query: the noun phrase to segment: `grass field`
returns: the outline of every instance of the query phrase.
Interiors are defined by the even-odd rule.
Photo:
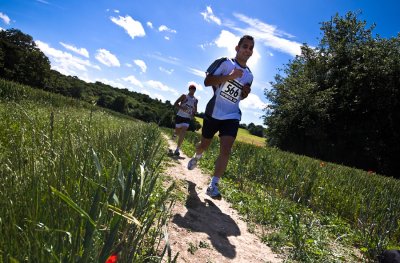
[[[264,146],[266,145],[266,141],[265,138],[260,137],[250,134],[248,130],[241,128],[239,128],[237,139],[237,141],[243,142],[251,144],[258,146]],[[202,126],[203,124],[203,119],[199,117],[196,117],[196,119]],[[201,129],[196,132],[201,133]]]
[[[174,184],[164,187],[159,176],[162,169],[164,145],[159,127],[134,120],[79,101],[9,82],[0,80],[0,262],[104,262],[109,255],[120,251],[120,262],[161,262],[169,248],[159,243],[164,235],[163,230],[168,218]],[[255,231],[254,222],[270,230],[261,233],[263,241],[280,253],[290,252],[289,262],[374,262],[383,249],[400,249],[400,180],[281,151],[268,147],[258,147],[247,143],[253,136],[241,131],[232,150],[232,154],[221,184],[222,195],[244,216],[249,225],[249,231]],[[198,165],[209,172],[213,170],[219,151],[219,143],[216,137]],[[189,132],[181,150],[192,156],[200,134]]]
[[[262,238],[265,242],[280,253],[286,251],[295,262],[375,262],[379,254],[385,249],[399,249],[400,231],[400,181],[372,173],[285,152],[269,147],[259,147],[238,141],[234,145],[227,169],[221,183],[221,193],[248,221],[251,229],[251,222],[255,222],[275,231],[265,231]],[[207,152],[199,162],[200,167],[208,172],[212,172],[219,152],[219,145],[217,137],[211,144]],[[193,155],[199,134],[188,132],[182,148],[189,156]]]
[[[163,228],[168,218],[171,201],[169,193],[174,186],[161,186],[160,165],[164,156],[159,148],[164,147],[160,131],[157,125],[140,122],[78,101],[13,83],[0,80],[0,255],[0,262],[105,262],[110,255],[118,254],[118,262],[161,262],[168,248],[160,243],[164,236]]]

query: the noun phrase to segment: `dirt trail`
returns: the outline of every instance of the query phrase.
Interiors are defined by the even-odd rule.
[[[166,174],[181,182],[181,186],[187,194],[186,201],[176,203],[172,211],[172,218],[168,228],[169,238],[172,250],[174,255],[179,252],[178,262],[211,262],[215,263],[226,262],[282,262],[283,260],[273,253],[270,248],[260,241],[257,236],[248,232],[246,222],[240,219],[239,214],[224,199],[220,200],[213,200],[204,193],[209,182],[210,176],[202,173],[198,167],[190,171],[186,168],[189,158],[181,152],[180,157],[170,157],[175,159],[167,169]],[[176,143],[169,139],[169,149],[176,149]]]

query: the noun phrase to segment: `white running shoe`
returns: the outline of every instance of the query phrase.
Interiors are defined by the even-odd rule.
[[[206,194],[210,196],[211,198],[220,200],[222,197],[218,189],[218,184],[214,184],[216,185],[209,185],[206,191]]]
[[[198,159],[195,157],[193,157],[188,163],[187,167],[189,170],[193,170],[197,165],[197,163]]]

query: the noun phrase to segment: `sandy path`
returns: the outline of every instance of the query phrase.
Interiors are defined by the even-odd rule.
[[[283,262],[279,257],[272,252],[270,248],[261,242],[257,236],[248,232],[246,222],[240,219],[239,215],[224,199],[220,200],[214,200],[208,197],[205,193],[210,177],[209,175],[203,174],[199,168],[189,171],[186,167],[190,159],[182,153],[180,157],[171,157],[173,160],[165,173],[175,179],[179,181],[183,191],[187,193],[186,201],[181,203],[177,202],[172,211],[172,218],[168,228],[170,244],[174,255],[179,252],[178,262],[211,262],[215,263],[224,262]],[[170,149],[175,149],[176,145],[172,140],[168,140]]]

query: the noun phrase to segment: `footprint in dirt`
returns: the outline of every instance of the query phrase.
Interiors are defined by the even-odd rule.
[[[236,251],[235,246],[230,243],[228,236],[239,236],[241,233],[239,228],[234,220],[228,215],[222,212],[211,200],[205,199],[205,203],[201,201],[195,189],[196,184],[190,181],[187,181],[188,185],[188,194],[186,202],[187,213],[183,217],[179,214],[174,215],[172,222],[179,226],[190,230],[193,232],[203,232],[207,234],[214,248],[225,257],[233,259],[236,255]]]

